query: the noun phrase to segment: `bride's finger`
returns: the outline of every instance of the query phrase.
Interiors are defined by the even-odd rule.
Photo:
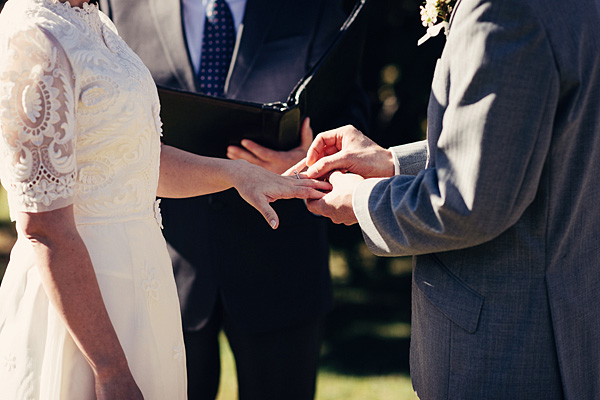
[[[302,174],[300,175],[304,178],[298,180],[295,183],[296,186],[303,186],[313,188],[319,190],[325,191],[329,191],[332,189],[332,185],[328,182],[322,180],[318,180],[306,178],[306,174]]]
[[[281,192],[275,196],[273,200],[280,199],[289,199],[293,198],[304,199],[318,199],[323,197],[326,193],[309,186],[304,186],[300,185],[298,186],[293,186],[290,188]]]

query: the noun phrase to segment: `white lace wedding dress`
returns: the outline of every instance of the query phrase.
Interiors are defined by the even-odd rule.
[[[147,400],[171,400],[186,398],[185,359],[177,294],[155,202],[158,174],[160,146],[159,102],[152,78],[140,59],[126,46],[107,17],[94,6],[74,7],[56,0],[9,0],[0,16],[0,147],[1,179],[8,192],[11,211],[44,212],[73,204],[77,226],[91,256],[105,303],[135,379]],[[92,372],[44,293],[29,242],[20,236],[12,251],[9,265],[0,288],[0,400],[53,399],[87,400],[95,398]]]

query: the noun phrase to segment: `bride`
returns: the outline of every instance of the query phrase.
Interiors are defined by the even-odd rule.
[[[85,0],[9,0],[0,16],[0,177],[8,192],[12,218],[16,221],[18,236],[0,291],[0,394],[7,399],[184,399],[186,395],[185,358],[178,301],[168,254],[160,230],[160,214],[155,198],[196,196],[235,187],[247,201],[259,210],[274,229],[279,221],[269,202],[284,197],[319,198],[330,187],[326,183],[278,176],[246,162],[205,158],[160,144],[159,100],[150,74],[139,59],[120,38],[108,18]]]

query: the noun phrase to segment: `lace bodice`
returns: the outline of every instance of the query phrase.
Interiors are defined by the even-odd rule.
[[[84,4],[83,8],[71,7],[68,2],[62,3],[57,0],[9,0],[0,16],[0,122],[1,180],[8,192],[11,210],[34,212],[48,211],[73,204],[78,223],[131,219],[153,215],[157,184],[160,147],[159,101],[151,75],[142,62],[116,33],[114,26],[97,7]]]

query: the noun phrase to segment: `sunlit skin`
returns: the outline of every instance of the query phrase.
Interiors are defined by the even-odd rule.
[[[300,133],[301,139],[299,146],[288,151],[276,151],[260,145],[253,141],[247,139],[241,140],[241,146],[229,146],[227,149],[227,157],[234,160],[242,159],[276,173],[280,174],[287,170],[290,166],[301,160],[306,154],[313,140],[313,132],[310,126],[310,121],[307,117],[303,122]]]
[[[356,188],[365,179],[359,175],[335,171],[329,177],[329,181],[334,188],[322,198],[313,200],[307,200],[307,209],[313,213],[325,216],[331,219],[333,223],[340,224],[351,225],[358,222],[353,209],[353,194]]]
[[[292,175],[294,171],[304,171],[303,176],[310,178],[328,179],[333,189],[320,199],[307,200],[307,207],[312,212],[329,218],[335,223],[349,225],[357,223],[353,208],[353,193],[356,188],[365,178],[384,177],[390,177],[394,175],[394,168],[393,155],[389,150],[382,148],[355,128],[349,125],[340,128],[320,133],[309,147],[306,157],[287,170],[283,175]]]

